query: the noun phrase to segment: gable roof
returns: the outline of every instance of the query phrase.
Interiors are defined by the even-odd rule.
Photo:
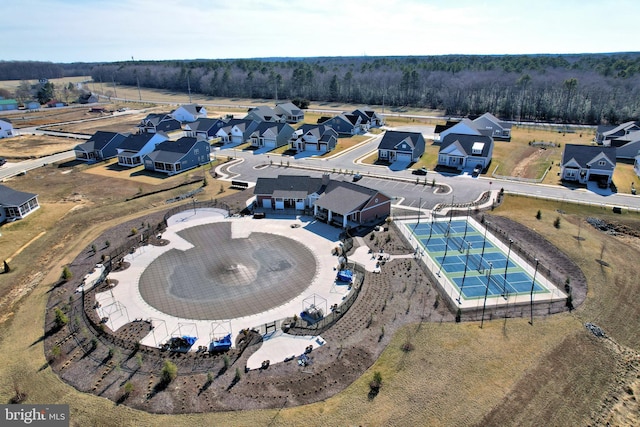
[[[25,192],[15,190],[3,185],[0,185],[0,206],[19,206],[27,202],[37,196],[36,194]]]
[[[181,129],[181,122],[175,119],[171,118],[166,118],[162,120],[155,126],[157,132],[170,132],[172,131]]]
[[[422,134],[417,132],[390,131],[386,131],[382,139],[379,144],[378,149],[396,150],[398,145],[402,142],[407,142],[408,145],[413,149],[418,145],[420,138],[423,138]]]
[[[203,106],[195,104],[185,104],[181,105],[175,110],[172,113],[176,111],[177,109],[181,108],[193,115],[197,115],[201,113]]]
[[[258,132],[259,136],[271,129],[276,128],[275,133],[277,136],[287,124],[286,123],[272,122],[260,122],[257,126],[252,132]]]
[[[212,128],[216,127],[216,126],[220,127],[225,123],[221,119],[207,118],[199,118],[192,122],[187,124],[190,129],[194,131],[208,131]]]
[[[445,136],[441,143],[440,152],[446,152],[447,150],[451,150],[453,144],[463,155],[472,156],[474,144],[479,143],[484,144],[480,156],[484,157],[488,157],[494,140],[490,137],[485,135],[472,135],[451,133]]]
[[[563,166],[572,161],[576,162],[581,168],[585,168],[590,167],[590,163],[597,157],[604,156],[614,168],[616,164],[616,148],[614,147],[593,146],[574,144],[565,144],[562,159],[562,164]]]
[[[315,203],[319,207],[330,210],[335,213],[342,215],[346,215],[363,207],[378,191],[370,188],[346,181],[342,181],[330,180],[323,194]]]
[[[303,114],[303,111],[301,109],[291,102],[286,102],[277,104],[276,105],[274,110],[278,113],[283,114],[294,116],[298,116]]]
[[[116,148],[129,151],[139,151],[153,138],[158,134],[151,133],[141,133],[137,134],[133,134],[126,137]],[[162,137],[164,141],[167,138],[163,136]]]
[[[148,157],[154,161],[169,163],[176,163],[183,157],[192,150],[199,140],[193,137],[182,137],[175,141],[165,141],[157,145],[154,151],[147,154]]]
[[[83,150],[87,152],[92,152],[98,150],[102,150],[108,144],[113,142],[117,146],[130,134],[122,134],[114,132],[104,131],[97,131],[90,139],[83,143],[75,147]]]
[[[279,120],[280,116],[275,110],[268,106],[258,106],[248,110],[248,114],[244,118],[253,116],[261,119],[264,121],[271,121],[278,118]]]
[[[320,191],[322,184],[322,179],[303,175],[278,175],[278,178],[258,178],[254,190],[254,194],[259,195],[277,195],[281,197],[285,194],[292,193],[296,196],[304,192],[306,196]]]

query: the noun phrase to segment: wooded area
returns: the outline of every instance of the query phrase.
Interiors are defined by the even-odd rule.
[[[57,64],[64,74],[85,71],[106,87],[120,84],[205,94],[210,96],[279,99],[301,99],[393,107],[419,107],[443,110],[447,116],[477,115],[488,111],[505,120],[557,122],[590,124],[613,123],[640,118],[640,53],[617,53],[613,54],[540,55],[457,55],[410,57],[345,57],[170,61],[134,61],[98,64]],[[0,63],[0,79],[9,78],[2,73],[8,63]],[[20,63],[23,70],[30,64],[42,66],[47,63]]]

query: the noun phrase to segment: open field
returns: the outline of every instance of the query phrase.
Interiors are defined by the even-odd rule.
[[[85,141],[83,140],[74,138],[43,135],[34,135],[26,134],[9,138],[0,139],[0,156],[12,160],[22,160],[32,158],[37,158],[54,154],[73,149],[77,145]]]
[[[535,319],[533,326],[521,318],[493,320],[480,329],[477,322],[412,324],[399,329],[381,356],[365,374],[340,393],[319,403],[279,410],[266,410],[169,416],[144,413],[89,394],[81,393],[64,383],[46,366],[42,341],[44,310],[50,286],[58,279],[62,265],[67,264],[99,233],[112,225],[149,211],[167,208],[163,200],[194,188],[197,184],[126,202],[127,197],[157,189],[157,185],[88,172],[86,167],[58,168],[50,166],[13,180],[12,188],[42,194],[43,208],[26,219],[2,228],[2,257],[10,257],[42,231],[47,231],[12,258],[13,273],[0,276],[3,297],[16,287],[11,300],[1,300],[0,367],[11,375],[0,375],[0,400],[7,402],[18,387],[28,395],[26,402],[71,403],[72,425],[341,425],[541,425],[596,425],[611,421],[619,425],[632,425],[637,419],[637,385],[640,314],[640,294],[634,270],[640,251],[637,237],[607,235],[584,222],[588,215],[626,225],[637,232],[640,228],[640,217],[633,214],[615,215],[602,209],[511,197],[491,214],[512,218],[541,234],[575,260],[589,279],[588,300],[574,312]],[[374,370],[382,373],[383,387],[374,399],[366,397]],[[587,320],[599,324],[613,341],[595,338],[582,326]],[[220,197],[220,184],[212,179],[202,199]],[[399,348],[409,339],[416,349],[405,353]],[[559,230],[552,225],[557,216],[562,219]],[[20,296],[24,297],[17,306],[8,304]],[[536,210],[541,210],[541,220],[535,219]],[[182,175],[168,180],[185,180]],[[196,178],[201,171],[189,172]]]
[[[49,82],[54,84],[55,88],[61,88],[69,83],[86,83],[91,81],[91,76],[75,76],[73,77],[68,77],[49,79]],[[0,80],[0,88],[4,88],[13,91],[21,84],[21,80]],[[26,80],[33,84],[38,84],[37,78],[36,80]]]

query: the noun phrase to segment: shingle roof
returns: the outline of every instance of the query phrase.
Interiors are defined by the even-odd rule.
[[[104,131],[97,131],[91,138],[84,143],[78,145],[75,149],[81,149],[87,152],[92,152],[97,150],[101,150],[108,144],[115,139],[114,143],[117,145],[121,142],[126,138],[128,134],[122,134],[114,132]]]
[[[390,131],[386,131],[382,139],[379,144],[378,148],[381,149],[395,150],[398,144],[403,141],[406,140],[409,145],[413,148],[415,148],[417,144],[419,139],[422,135],[420,133],[414,132]]]
[[[601,153],[605,155],[615,167],[616,161],[616,148],[614,147],[591,146],[587,145],[571,144],[565,144],[562,159],[562,165],[565,165],[572,160],[575,160],[581,168],[586,168],[589,162]]]
[[[259,195],[273,195],[277,192],[282,197],[283,192],[298,195],[300,191],[302,191],[309,195],[319,191],[322,185],[322,178],[313,178],[309,176],[297,175],[280,175],[276,178],[258,178],[254,190],[254,194]]]
[[[202,131],[209,131],[213,127],[217,126],[221,126],[224,122],[220,119],[206,118],[197,118],[196,121],[189,123],[189,127],[193,130]]]
[[[134,151],[138,151],[142,149],[156,134],[150,133],[142,133],[138,134],[134,134],[127,136],[117,148],[125,150]]]
[[[370,188],[346,181],[341,181],[331,180],[327,186],[322,196],[317,200],[315,204],[320,207],[342,215],[346,215],[363,207],[378,191]]]
[[[440,151],[444,150],[452,144],[456,144],[457,147],[468,156],[472,155],[472,148],[475,143],[479,142],[484,144],[482,152],[479,156],[488,157],[490,149],[493,144],[493,140],[491,137],[483,135],[477,135],[455,134],[456,133],[446,135],[441,144]]]
[[[19,206],[23,204],[37,196],[36,194],[14,190],[10,188],[0,184],[0,206],[15,207]]]
[[[165,141],[157,145],[154,151],[148,154],[148,157],[154,161],[169,163],[176,163],[189,152],[198,141],[198,139],[193,137],[182,137],[175,141]]]

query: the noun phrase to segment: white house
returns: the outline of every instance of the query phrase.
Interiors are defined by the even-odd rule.
[[[13,127],[11,122],[7,119],[0,119],[0,138],[5,138],[14,136]]]
[[[205,107],[195,104],[186,104],[180,106],[169,114],[176,120],[182,122],[192,122],[200,118],[207,118],[207,112]]]
[[[490,136],[481,135],[449,134],[443,140],[440,147],[438,158],[438,165],[457,169],[458,171],[469,170],[477,168],[482,169],[486,169],[491,161],[494,142]]]
[[[157,145],[169,139],[161,133],[139,133],[141,134],[130,135],[125,138],[117,148],[118,165],[128,167],[135,167],[143,164],[143,156],[149,153],[155,149]]]
[[[0,224],[6,221],[14,221],[25,217],[39,208],[39,205],[37,195],[30,193],[17,191],[3,185],[0,185]]]

